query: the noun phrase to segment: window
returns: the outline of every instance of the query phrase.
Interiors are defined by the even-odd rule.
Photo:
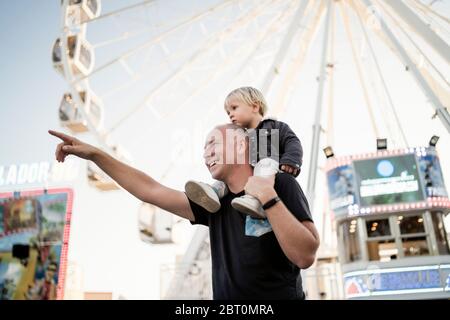
[[[448,242],[447,233],[445,227],[444,221],[443,220],[443,216],[442,212],[432,212],[431,215],[433,223],[434,232],[435,232],[438,250],[438,253],[441,254],[445,255],[450,254],[449,246]]]
[[[350,263],[361,259],[361,251],[359,243],[359,238],[357,224],[357,220],[356,219],[352,220],[343,222],[341,226],[341,230],[343,235],[344,248],[345,252],[345,262]]]
[[[423,237],[413,237],[402,239],[402,243],[403,251],[405,257],[412,256],[429,255],[429,251],[426,236],[421,236]]]
[[[382,219],[376,220],[366,221],[367,234],[369,238],[373,237],[384,236],[390,236],[391,234],[390,228],[389,225],[389,221],[386,217],[386,219]]]
[[[431,254],[430,253],[427,236],[424,224],[424,214],[418,214],[416,215],[411,215],[405,216],[401,215],[397,216],[397,223],[399,227],[403,253],[405,257],[427,255]]]
[[[368,256],[370,261],[380,261],[382,262],[389,261],[392,259],[396,259],[398,255],[398,249],[396,245],[394,237],[390,227],[389,218],[381,218],[383,219],[371,220],[366,221],[366,228],[368,239],[367,246],[368,252]]]
[[[369,261],[377,261],[384,262],[392,260],[397,259],[398,253],[398,249],[395,242],[395,239],[387,239],[389,240],[368,241],[367,245],[368,251]]]
[[[401,215],[397,217],[397,224],[399,224],[401,234],[425,233],[424,224],[424,220],[422,215],[407,216],[405,217]]]

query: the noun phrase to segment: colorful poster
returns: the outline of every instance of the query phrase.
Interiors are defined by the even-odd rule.
[[[355,184],[353,171],[350,165],[346,165],[335,168],[331,170],[327,173],[327,178],[328,188],[330,203],[330,208],[336,213],[343,210],[347,211],[347,207],[356,203],[357,200],[355,192]]]
[[[433,154],[427,153],[427,154],[418,158],[420,172],[423,180],[427,197],[447,197],[447,192],[445,186],[442,172],[439,160],[437,156]]]
[[[71,189],[54,189],[56,190],[22,192],[0,194],[0,300],[10,299],[29,300],[51,300],[63,298],[68,241],[73,193]]]

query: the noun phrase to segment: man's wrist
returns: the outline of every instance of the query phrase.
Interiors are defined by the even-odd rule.
[[[275,190],[273,189],[269,191],[271,192],[266,192],[262,194],[259,198],[260,201],[262,205],[263,205],[269,201],[270,200],[278,196]]]
[[[99,161],[101,157],[104,153],[101,149],[94,147],[94,149],[91,154],[89,160],[95,162],[93,163],[97,163]]]

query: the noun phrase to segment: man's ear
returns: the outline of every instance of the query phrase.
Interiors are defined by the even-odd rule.
[[[247,149],[247,140],[245,136],[240,136],[240,134],[237,138],[237,151],[238,159],[237,163],[240,164],[244,164],[245,162],[246,153]]]

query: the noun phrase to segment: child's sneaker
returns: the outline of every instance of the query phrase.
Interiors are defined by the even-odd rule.
[[[248,195],[243,195],[243,196],[233,199],[231,203],[232,207],[237,210],[241,212],[249,215],[254,218],[262,219],[266,219],[266,214],[262,207],[260,201],[256,198],[252,196]]]
[[[212,213],[216,212],[221,208],[220,200],[228,191],[226,184],[222,182],[218,181],[211,185],[198,181],[189,180],[185,185],[185,191],[188,198],[195,203]]]

